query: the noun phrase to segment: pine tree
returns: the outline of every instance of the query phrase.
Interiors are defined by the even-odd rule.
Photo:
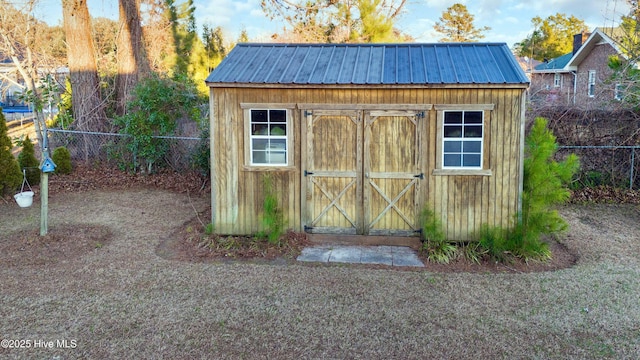
[[[17,189],[21,183],[22,177],[19,165],[12,153],[12,142],[8,135],[8,130],[4,114],[0,111],[0,195],[4,195]]]
[[[20,166],[21,170],[25,171],[27,180],[31,185],[36,185],[40,183],[40,177],[39,162],[35,156],[35,150],[33,144],[27,135],[23,141],[23,148],[21,152],[18,157],[18,162]]]
[[[476,28],[474,24],[474,15],[470,14],[466,6],[462,4],[456,3],[443,12],[438,22],[434,25],[434,29],[445,36],[439,40],[443,42],[474,42],[486,37],[481,33],[489,30],[492,28],[486,26],[481,28]]]
[[[550,234],[564,230],[567,226],[566,222],[562,219],[553,207],[568,200],[570,193],[567,187],[579,167],[579,161],[576,155],[572,154],[559,163],[553,159],[558,147],[555,136],[547,127],[547,119],[537,117],[525,141],[524,180],[523,189],[522,224],[524,233],[528,236],[536,238],[543,234]]]

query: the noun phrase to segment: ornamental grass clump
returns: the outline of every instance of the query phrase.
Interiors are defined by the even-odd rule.
[[[433,210],[428,208],[424,208],[421,214],[422,234],[423,245],[422,246],[422,251],[425,251],[429,260],[437,263],[446,264],[456,256],[457,250],[456,246],[447,241],[443,228],[442,223],[436,216]]]

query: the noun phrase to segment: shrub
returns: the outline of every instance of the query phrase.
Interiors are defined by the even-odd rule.
[[[209,130],[207,126],[201,133],[200,139],[197,146],[193,151],[191,155],[191,161],[192,167],[200,173],[203,177],[208,177],[210,173],[210,153]]]
[[[420,221],[422,225],[422,233],[423,243],[422,250],[427,252],[427,256],[430,261],[446,264],[456,255],[457,247],[447,241],[445,233],[444,233],[441,221],[437,218],[432,210],[428,208],[424,208],[421,214]]]
[[[52,156],[52,160],[56,165],[55,174],[70,174],[72,170],[71,157],[70,153],[66,147],[59,147],[54,150]]]
[[[17,189],[20,185],[23,177],[18,163],[12,153],[12,142],[8,135],[8,129],[4,115],[0,110],[0,195],[4,195]]]
[[[25,171],[26,177],[28,182],[32,185],[36,185],[40,183],[40,171],[39,167],[40,163],[35,156],[35,150],[33,144],[27,135],[22,142],[23,147],[21,152],[18,157],[18,162],[20,166],[21,170]]]
[[[177,81],[156,75],[152,75],[139,82],[132,94],[133,99],[127,106],[127,112],[124,116],[118,117],[113,121],[120,129],[120,133],[130,135],[122,139],[127,151],[133,155],[134,162],[133,167],[148,173],[153,172],[155,167],[160,166],[169,149],[168,142],[156,137],[172,135],[176,128],[177,121],[182,118],[188,118],[195,121],[200,119],[199,100],[195,86],[187,79]],[[120,156],[122,160],[128,156]]]

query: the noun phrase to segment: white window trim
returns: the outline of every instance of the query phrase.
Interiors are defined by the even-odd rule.
[[[624,87],[622,84],[618,83],[617,82],[614,86],[614,99],[618,101],[622,101],[624,96],[623,97]]]
[[[596,70],[589,70],[588,75],[588,81],[587,92],[589,97],[595,97],[596,74]]]
[[[560,73],[555,73],[554,76],[554,87],[561,87],[562,80],[561,75]]]
[[[491,176],[492,174],[489,166],[490,136],[490,132],[491,112],[494,108],[494,104],[442,104],[433,106],[437,113],[437,136],[436,149],[437,153],[436,160],[436,167],[431,174],[436,176],[457,175],[484,176]],[[483,111],[483,132],[481,154],[481,167],[476,168],[466,167],[443,167],[444,147],[444,115],[445,111]]]
[[[241,103],[244,115],[244,158],[245,170],[290,170],[294,169],[294,133],[292,117],[293,113],[292,109],[295,108],[295,104],[287,104],[267,103],[263,104],[249,103]],[[284,110],[286,118],[286,135],[277,138],[284,138],[286,143],[286,163],[282,164],[275,164],[253,163],[252,139],[256,138],[251,132],[251,110]],[[261,135],[260,138],[265,137]]]

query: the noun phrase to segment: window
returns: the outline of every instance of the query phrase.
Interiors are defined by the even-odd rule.
[[[482,111],[444,111],[442,155],[442,168],[482,169],[484,124]]]
[[[624,86],[621,84],[616,84],[615,86],[614,95],[614,99],[619,101],[623,100],[624,94]]]
[[[554,87],[560,87],[561,85],[561,74],[559,73],[555,73],[554,76]]]
[[[588,96],[590,97],[594,97],[595,95],[596,74],[596,73],[595,69],[588,72]]]
[[[249,143],[250,165],[256,166],[288,166],[288,161],[289,146],[288,138],[290,130],[288,123],[288,111],[281,109],[250,109],[250,136]]]

